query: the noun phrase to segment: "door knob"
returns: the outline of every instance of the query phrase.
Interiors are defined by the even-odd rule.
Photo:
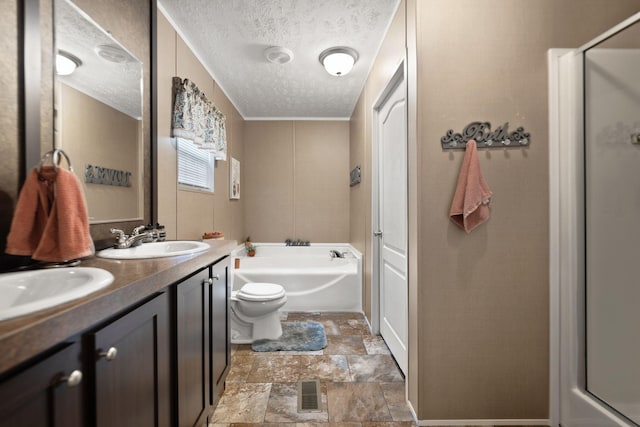
[[[117,348],[113,347],[111,347],[105,352],[100,352],[99,355],[101,357],[105,357],[106,361],[111,361],[115,359],[117,355]]]
[[[82,380],[83,376],[82,372],[79,370],[73,370],[67,377],[62,373],[56,376],[53,382],[55,384],[61,384],[66,383],[69,388],[74,387],[80,384]]]
[[[373,234],[374,237],[381,237],[383,234],[384,233],[380,230],[376,231],[374,231]]]
[[[82,380],[83,376],[82,372],[79,370],[74,370],[67,376],[60,379],[65,382],[66,382],[68,387],[74,387],[80,384]]]

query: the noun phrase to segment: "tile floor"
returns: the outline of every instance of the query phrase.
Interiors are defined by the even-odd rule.
[[[324,350],[309,352],[284,352],[262,353],[252,352],[250,345],[234,346],[230,371],[226,380],[226,388],[213,416],[213,422],[216,427],[242,427],[254,424],[268,424],[274,427],[321,427],[325,425],[353,427],[411,427],[415,425],[404,397],[404,379],[381,338],[370,334],[368,326],[363,316],[358,313],[284,313],[285,321],[319,321],[324,325],[328,343]],[[297,413],[297,381],[307,379],[319,379],[321,384],[322,412]]]

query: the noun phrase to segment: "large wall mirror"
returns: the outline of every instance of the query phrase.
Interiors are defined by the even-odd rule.
[[[585,201],[586,363],[586,389],[636,425],[640,425],[640,334],[637,329],[640,322],[640,288],[638,281],[640,270],[637,254],[640,231],[637,218],[640,207],[640,182],[637,177],[640,166],[640,22],[637,22],[584,52],[585,181]]]
[[[34,165],[41,153],[54,147],[61,148],[70,156],[76,175],[83,183],[88,204],[92,235],[98,250],[112,242],[111,227],[121,228],[128,232],[136,225],[154,222],[152,160],[155,118],[153,83],[154,73],[156,0],[27,0],[25,4],[24,50],[25,88],[26,93],[24,159],[26,171]],[[56,73],[58,52],[69,65],[75,65],[74,71],[65,75]],[[31,108],[33,96],[29,97],[30,92],[39,94],[39,108]],[[40,74],[29,80],[30,70],[41,70]],[[29,129],[35,129],[39,123],[38,133],[30,136]],[[28,53],[42,50],[40,57]]]
[[[117,221],[140,221],[144,220],[143,163],[143,63],[121,43],[108,33],[86,13],[69,0],[54,0],[55,79],[54,84],[54,133],[55,147],[63,149],[72,160],[77,174],[83,184],[88,206],[90,224],[109,223]]]

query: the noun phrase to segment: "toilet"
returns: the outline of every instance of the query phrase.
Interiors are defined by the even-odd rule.
[[[282,334],[282,329],[280,321],[279,310],[287,301],[284,288],[278,284],[268,283],[245,283],[240,290],[232,292],[230,304],[231,342],[235,344],[248,344],[256,340],[267,339],[278,339]]]

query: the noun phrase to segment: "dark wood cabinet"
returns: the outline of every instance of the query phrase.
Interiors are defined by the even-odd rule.
[[[121,316],[109,321],[86,333],[82,337],[15,375],[0,383],[0,426],[15,427],[28,426],[71,427],[91,426],[104,427],[148,426],[167,427],[171,426],[170,383],[169,309],[167,295],[163,293]]]
[[[175,328],[176,356],[177,414],[177,426],[196,426],[206,417],[209,406],[207,378],[209,374],[209,349],[208,345],[209,325],[208,317],[209,307],[209,289],[210,269],[207,268],[173,287],[172,292],[175,298],[176,320]]]
[[[224,390],[224,382],[230,366],[230,333],[229,316],[230,282],[228,276],[228,262],[220,262],[212,266],[212,281],[210,290],[211,296],[211,306],[210,315],[211,323],[210,328],[211,340],[211,355],[210,404],[215,408]]]
[[[172,290],[175,310],[175,356],[176,362],[175,377],[177,395],[176,400],[176,413],[177,425],[181,427],[199,426],[207,423],[224,389],[224,380],[228,371],[230,361],[228,311],[229,287],[227,277],[227,262],[221,261],[212,266],[202,270],[174,286]]]
[[[83,427],[83,405],[81,355],[80,345],[76,343],[62,344],[61,348],[37,363],[0,383],[0,426],[13,427],[30,427],[37,426],[60,427]]]
[[[224,382],[230,366],[230,326],[228,322],[230,288],[227,256],[143,302],[132,301],[133,305],[125,311],[106,319],[71,339],[34,358],[32,363],[0,377],[0,427],[28,427],[37,426],[60,427],[141,427],[198,426],[207,425],[224,390]]]
[[[89,395],[95,396],[88,424],[99,427],[154,426],[162,427],[171,425],[170,386],[169,308],[167,294],[163,293],[115,320],[85,335],[85,349],[92,372]]]

